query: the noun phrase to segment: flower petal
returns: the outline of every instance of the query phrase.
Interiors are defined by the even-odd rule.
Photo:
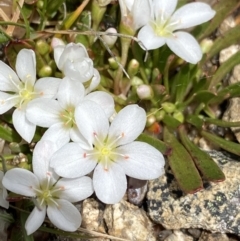
[[[75,111],[75,117],[76,123],[79,129],[83,136],[88,142],[91,146],[93,144],[95,139],[95,135],[96,135],[102,138],[106,137],[108,133],[109,125],[108,119],[102,108],[96,103],[92,101],[88,100],[81,102]]]
[[[53,171],[49,164],[50,164],[50,160],[53,154],[57,149],[56,145],[53,142],[44,140],[40,140],[36,145],[33,152],[33,161],[32,159],[33,170],[34,174],[38,177],[40,183],[44,180],[48,178],[48,177],[52,177],[52,181],[55,182],[58,178],[58,177]]]
[[[65,178],[62,178],[57,182],[56,187],[63,187],[63,190],[58,197],[61,199],[63,199],[67,200],[71,202],[77,202],[83,200],[92,195],[94,191],[93,188],[92,180],[90,177],[84,176],[83,177],[77,178],[73,178],[69,179]]]
[[[60,84],[62,80],[59,78],[50,77],[47,77],[43,78],[39,78],[34,87],[34,91],[37,93],[40,93],[42,98],[55,98]]]
[[[91,82],[89,86],[85,88],[85,94],[87,94],[94,90],[95,89],[96,89],[100,82],[100,75],[97,69],[94,68],[93,71],[93,76],[91,80]]]
[[[27,219],[25,224],[25,228],[27,232],[28,236],[29,235],[35,232],[42,224],[46,216],[46,206],[43,206],[41,210],[40,210],[36,207],[34,208]]]
[[[83,83],[84,82],[88,81],[92,78],[94,73],[93,62],[90,58],[86,58],[79,60],[75,60],[75,62],[69,61],[71,60],[66,60],[63,70],[64,74],[70,78],[75,81],[79,81]]]
[[[195,64],[201,60],[202,56],[202,52],[200,47],[198,43],[194,37],[188,33],[179,31],[174,33],[174,37],[172,38],[168,38],[167,40],[167,44],[168,46],[173,52],[184,60],[190,63]]]
[[[57,147],[58,150],[60,148],[69,142],[70,140],[70,130],[66,128],[65,128],[63,123],[56,123],[49,127],[44,134],[41,139],[42,140],[48,140],[54,143]]]
[[[74,178],[83,176],[89,173],[93,170],[96,165],[96,161],[93,160],[93,155],[89,156],[87,152],[86,151],[82,149],[80,145],[76,143],[68,143],[56,152],[54,154],[51,159],[50,164],[51,167],[53,167],[55,172],[60,176],[67,178]]]
[[[193,3],[189,3],[185,5],[180,8],[173,14],[171,18],[171,22],[178,22],[176,25],[175,30],[180,29],[182,29],[192,27],[203,23],[208,21],[213,18],[216,13],[211,7],[211,6],[205,3],[199,2],[195,2]]]
[[[18,99],[17,95],[10,94],[3,92],[0,91],[0,114],[2,114],[8,111],[9,110],[19,102],[19,97]],[[15,95],[15,99],[14,97]]]
[[[2,184],[2,180],[4,176],[4,174],[1,170],[0,173],[0,206],[5,208],[8,209],[9,207],[9,203],[6,199],[8,195],[6,188],[4,188]]]
[[[38,98],[39,99],[35,99],[28,103],[26,111],[26,113],[28,120],[37,125],[43,127],[49,127],[56,123],[57,123],[61,122],[60,118],[60,114],[62,110],[62,109],[59,105],[58,101],[52,99]]]
[[[70,129],[70,139],[74,142],[79,144],[83,149],[87,149],[87,150],[91,148],[91,144],[90,146],[89,143],[87,141],[82,135],[76,126]]]
[[[157,178],[164,173],[164,167],[165,161],[163,155],[156,149],[147,143],[135,141],[129,144],[116,148],[116,152],[125,156],[125,158],[119,155],[117,160],[119,164],[123,168],[125,172],[128,176],[143,180],[147,180]]]
[[[0,70],[1,68],[0,77],[0,90],[3,91],[7,91],[18,92],[18,86],[22,84],[21,83],[18,77],[14,71],[7,65],[4,62],[0,61]]]
[[[111,124],[109,131],[109,140],[114,140],[118,138],[117,145],[121,145],[129,143],[133,141],[141,134],[144,129],[146,122],[146,113],[143,108],[142,108],[137,105],[128,105],[119,112],[116,116]]]
[[[64,66],[65,65],[67,60],[68,60],[73,63],[73,62],[82,60],[83,59],[86,57],[88,57],[88,54],[86,50],[85,46],[79,43],[78,44],[72,43],[70,43],[66,45],[63,52],[62,53],[59,60],[58,65],[60,70],[63,70]],[[55,49],[54,50],[55,52]]]
[[[127,187],[127,182],[125,174],[122,168],[116,163],[112,163],[107,171],[104,168],[101,164],[98,164],[94,171],[93,178],[93,184],[95,192],[98,198],[103,202],[107,204],[114,204],[120,201],[123,197],[126,191]]]
[[[77,106],[83,99],[85,92],[85,90],[83,84],[79,81],[74,81],[67,77],[65,77],[62,81],[59,87],[58,93],[57,94],[57,98],[61,107],[64,109],[72,108]]]
[[[54,47],[54,59],[57,66],[59,70],[62,70],[63,66],[61,65],[59,65],[59,61],[63,52],[65,48],[65,45],[57,45],[59,46]]]
[[[27,170],[19,168],[15,168],[6,172],[3,178],[2,182],[4,187],[8,190],[17,194],[18,194],[30,197],[35,197],[36,195],[35,191],[32,187],[39,189],[39,182],[36,176],[31,172]]]
[[[33,50],[29,49],[23,49],[18,53],[16,61],[16,71],[20,79],[25,83],[27,82],[30,86],[33,86],[36,80],[36,63],[35,54]]]
[[[24,140],[25,140],[29,143],[31,142],[34,135],[35,134],[36,126],[34,123],[30,122],[26,116],[26,110],[23,110],[15,109],[12,116],[13,124],[16,130]]]
[[[82,220],[81,215],[79,211],[73,204],[68,201],[60,199],[55,200],[55,202],[59,205],[56,205],[48,206],[47,210],[47,214],[51,222],[57,227],[62,230],[71,232],[75,231],[80,227],[81,221]]]
[[[89,100],[93,101],[99,105],[101,106],[105,113],[108,118],[110,118],[115,112],[114,105],[115,107],[113,97],[109,94],[103,91],[96,91],[89,94],[84,97],[84,100]]]
[[[152,9],[152,10],[157,21],[161,21],[161,19],[163,19],[168,20],[176,8],[177,4],[178,1],[176,0],[153,0]]]
[[[143,47],[144,47],[148,50],[156,49],[162,46],[166,43],[166,39],[163,37],[159,36],[155,34],[153,29],[152,26],[148,25],[146,25],[142,28],[141,28],[138,34],[138,40],[142,43]]]
[[[136,30],[148,23],[148,22],[150,19],[150,5],[148,0],[135,0],[133,4],[131,13],[132,13],[134,24],[134,29]],[[144,10],[144,15],[143,12],[143,8]]]

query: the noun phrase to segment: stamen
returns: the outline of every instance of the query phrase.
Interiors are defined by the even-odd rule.
[[[104,171],[108,171],[108,160],[107,156],[104,156]]]
[[[108,145],[108,148],[112,149],[113,147],[114,145],[115,147],[115,143],[126,135],[124,134],[126,133],[122,132],[121,135],[118,136],[115,140],[110,143],[110,145]]]
[[[20,89],[19,85],[16,84],[14,80],[13,82],[13,79],[11,75],[9,73],[9,79],[14,86],[18,89]]]
[[[64,191],[65,189],[65,187],[63,186],[59,186],[61,187],[56,188],[51,191],[51,194],[55,193],[59,191]]]
[[[102,142],[100,141],[96,132],[93,132],[94,138],[95,138],[94,145],[97,146],[102,146]]]

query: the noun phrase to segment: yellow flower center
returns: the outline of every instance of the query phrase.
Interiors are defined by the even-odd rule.
[[[68,108],[62,112],[60,114],[60,118],[64,124],[65,127],[67,128],[71,128],[75,126],[76,124],[74,115],[75,109],[74,107],[70,107]]]

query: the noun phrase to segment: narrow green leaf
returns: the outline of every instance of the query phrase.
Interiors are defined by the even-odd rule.
[[[228,47],[232,45],[238,44],[240,40],[240,33],[239,35],[240,29],[240,25],[235,26],[237,27],[232,28],[222,35],[221,35],[214,41],[213,45],[210,50],[207,54],[207,59],[204,61],[208,60],[218,53],[223,49]]]
[[[174,118],[170,115],[169,114],[165,114],[163,120],[162,120],[165,125],[171,128],[176,128],[182,123],[180,122]]]
[[[26,231],[25,226],[26,221],[29,215],[29,214],[22,212],[20,214],[20,220],[23,237],[23,240],[26,241],[34,241],[33,235],[27,235]]]
[[[182,66],[182,67],[178,73],[175,77],[173,81],[171,92],[171,95],[173,95],[176,97],[174,101],[177,102],[182,102],[189,84],[190,76],[190,65],[188,64],[184,65],[186,66]]]
[[[22,138],[12,129],[9,127],[0,125],[0,138],[9,142],[15,142],[19,143],[20,142]]]
[[[217,29],[224,19],[232,12],[236,9],[237,9],[240,4],[239,0],[229,0],[227,1],[217,1],[217,2],[213,7],[213,8],[216,12],[216,14],[212,20],[204,24],[200,25],[194,29],[193,34],[199,40],[200,40],[210,35],[213,31]]]
[[[186,118],[186,122],[191,124],[196,127],[196,128],[201,129],[203,125],[203,120],[201,118],[200,119],[198,115],[190,115]]]
[[[213,76],[210,82],[209,88],[207,89],[211,90],[216,91],[216,87],[218,84],[226,75],[228,73],[233,69],[233,67],[240,63],[240,52],[237,52],[227,60],[221,65]]]
[[[165,155],[169,152],[170,148],[171,147],[169,147],[162,141],[158,139],[148,135],[144,133],[142,133],[137,139],[137,141],[140,141],[145,142],[156,148],[158,150],[163,154]]]
[[[209,102],[212,98],[217,97],[215,96],[217,95],[212,92],[207,90],[203,90],[198,92],[194,95],[193,100],[194,101],[195,101],[199,103],[199,102],[208,103],[208,100]]]
[[[239,97],[240,91],[240,83],[234,83],[236,84],[232,84],[219,91],[217,94],[217,96],[211,99],[208,104],[211,105],[216,105],[220,104],[225,100],[235,97]]]
[[[188,137],[183,125],[181,125],[178,130],[179,130],[180,138],[183,144],[190,154],[195,163],[197,167],[205,178],[209,181],[215,182],[219,182],[225,180],[225,176],[221,169],[219,167],[207,153],[199,149]]]
[[[214,144],[218,146],[227,151],[240,156],[240,144],[234,142],[228,141],[222,138],[210,133],[206,131],[201,131],[201,135],[208,140]]]
[[[169,164],[178,183],[178,184],[182,190],[186,193],[194,193],[198,191],[203,188],[202,180],[196,167],[190,155],[184,147],[169,130],[165,126],[164,131],[164,139],[165,143],[171,147],[171,152],[167,155]]]
[[[240,127],[240,123],[239,121],[237,122],[224,121],[219,119],[214,119],[205,117],[204,120],[204,122],[217,125],[218,126],[227,128],[232,127]]]
[[[60,0],[56,1],[48,0],[47,2],[46,13],[48,16],[53,17],[54,17],[54,16],[61,6],[65,1],[66,0]]]

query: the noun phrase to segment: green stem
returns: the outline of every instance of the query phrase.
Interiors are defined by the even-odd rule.
[[[125,66],[127,61],[129,48],[131,43],[131,39],[126,38],[122,38],[121,41],[122,46],[121,51],[121,59],[120,63],[124,69]],[[119,67],[116,74],[114,81],[114,93],[115,95],[119,95],[120,94],[120,90],[119,85],[120,87],[120,82],[123,76],[123,73],[122,68]]]

